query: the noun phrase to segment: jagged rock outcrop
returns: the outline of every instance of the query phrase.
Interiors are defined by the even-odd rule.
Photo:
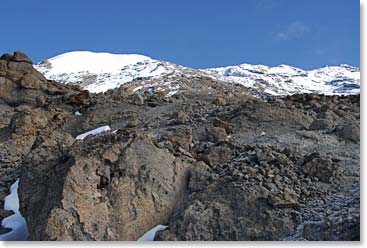
[[[241,151],[238,156],[219,165],[212,171],[201,173],[195,173],[190,179],[186,198],[178,204],[169,222],[169,229],[158,233],[156,240],[290,240],[294,239],[325,240],[347,240],[359,238],[359,223],[358,212],[359,200],[358,189],[354,189],[353,197],[348,196],[346,202],[334,199],[339,197],[340,177],[345,179],[347,175],[340,175],[334,172],[323,169],[319,171],[306,170],[307,165],[319,156],[311,153],[302,162],[302,155],[295,150],[284,149],[280,150],[271,146],[263,146],[257,147],[249,146]],[[319,159],[316,164],[323,167],[337,166],[337,163],[326,164]],[[310,203],[315,201],[319,203],[318,209]],[[329,200],[324,202],[320,201],[320,195]],[[321,175],[327,176],[327,181],[323,181]],[[312,225],[317,227],[312,231]]]
[[[12,55],[4,54],[0,59],[0,179],[0,207],[3,208],[3,199],[8,193],[9,186],[20,176],[20,169],[23,159],[29,152],[38,136],[44,132],[58,129],[70,116],[70,112],[76,107],[70,102],[69,98],[74,95],[79,94],[80,90],[76,87],[71,87],[46,80],[43,75],[33,68],[31,60],[23,53],[18,51]],[[0,221],[5,217],[1,216]]]

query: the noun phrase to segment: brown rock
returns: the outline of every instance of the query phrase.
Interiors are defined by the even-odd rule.
[[[190,127],[182,126],[178,126],[173,128],[168,129],[168,140],[174,145],[180,146],[181,147],[187,150],[189,149],[190,145],[192,142],[192,130]]]
[[[190,164],[170,154],[168,150],[158,148],[148,139],[143,136],[128,138],[127,134],[117,133],[115,137],[115,142],[111,143],[111,139],[105,136],[96,137],[92,139],[74,143],[68,152],[60,139],[55,145],[49,147],[41,146],[33,151],[24,169],[20,191],[22,211],[26,217],[30,233],[30,240],[135,240],[158,224],[166,223],[178,200],[182,197],[187,181],[188,171]],[[105,152],[109,149],[114,151],[117,146],[124,148],[117,163],[115,156]],[[114,166],[110,166],[101,159],[102,158],[115,161]],[[52,193],[48,191],[52,186]],[[44,156],[42,160],[40,155]]]
[[[175,112],[172,116],[173,121],[174,119],[174,124],[184,124],[188,123],[190,119],[189,116],[185,113],[187,112],[182,111],[179,111]]]
[[[104,152],[102,156],[103,158],[111,163],[113,163],[117,161],[121,152],[118,145],[115,145],[109,148]]]
[[[233,125],[218,118],[214,118],[213,123],[214,126],[217,127],[221,127],[225,129],[228,134],[234,133],[233,132]]]
[[[296,201],[298,200],[293,199],[289,199],[289,200],[282,198],[278,196],[272,196],[267,200],[269,200],[269,204],[276,208],[299,208],[300,206],[300,204]]]
[[[8,54],[9,53],[4,53],[0,58],[0,60],[10,61],[12,59],[12,55]]]
[[[320,181],[327,183],[331,181],[330,180],[338,175],[338,168],[339,168],[338,164],[329,158],[327,157],[320,157],[319,155],[315,154],[311,154],[305,158],[305,162],[302,169],[305,174],[311,176],[317,177]]]
[[[46,127],[48,123],[48,119],[46,113],[40,109],[36,109],[25,108],[21,109],[17,109],[20,111],[14,115],[11,121],[11,126],[13,130],[13,132],[19,135],[32,135],[36,134],[39,130],[44,128]]]
[[[220,97],[217,97],[213,102],[214,105],[221,106],[225,106],[226,102],[224,98]]]
[[[39,95],[40,96],[36,96],[35,100],[38,107],[43,107],[45,105],[46,101],[44,97]]]
[[[33,64],[33,63],[27,55],[22,52],[18,51],[14,52],[14,53],[11,61],[19,62],[23,62],[31,64]]]
[[[227,140],[227,134],[226,130],[222,127],[208,127],[210,128],[206,128],[206,138],[209,142],[218,143],[223,142]]]
[[[41,82],[39,78],[36,75],[32,74],[27,74],[21,79],[20,84],[20,85],[22,88],[29,89],[36,89],[36,90],[41,88]]]
[[[233,156],[233,151],[229,148],[225,146],[215,146],[217,147],[212,147],[209,149],[209,153],[206,155],[207,159],[207,160],[211,166],[217,165],[226,161],[232,158]]]
[[[4,102],[8,102],[10,98],[11,100],[12,90],[13,92],[17,84],[12,83],[11,81],[6,78],[2,77],[0,77],[0,99],[6,101]]]
[[[90,97],[90,95],[89,91],[85,90],[81,91],[81,92],[77,94],[72,97],[71,96],[70,102],[78,106],[81,106],[87,104],[88,101]]]

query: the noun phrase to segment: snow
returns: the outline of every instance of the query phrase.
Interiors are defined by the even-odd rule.
[[[81,116],[82,114],[78,111],[77,111],[73,114],[76,116]]]
[[[259,89],[263,88],[265,93],[272,95],[289,95],[299,93],[312,93],[332,95],[349,94],[359,94],[360,90],[360,73],[359,69],[348,65],[332,66],[328,66],[313,70],[307,71],[294,67],[286,65],[281,65],[274,67],[270,67],[263,65],[256,65],[242,64],[237,66],[230,66],[217,68],[203,69],[203,71],[209,74],[212,78],[233,83],[238,83],[248,88]]]
[[[157,226],[153,228],[147,232],[136,241],[154,241],[154,240],[156,233],[156,232],[166,230],[168,226],[161,225],[157,225]]]
[[[75,138],[81,140],[82,140],[88,136],[90,135],[94,135],[104,132],[109,131],[111,130],[110,126],[106,125],[107,126],[103,126],[87,132],[79,135]]]
[[[27,240],[28,236],[28,230],[26,222],[19,211],[19,200],[18,193],[19,179],[10,187],[10,193],[5,199],[4,210],[13,210],[14,214],[4,219],[1,224],[4,228],[8,228],[12,229],[10,232],[0,235],[0,241],[22,241]]]
[[[78,51],[74,52],[70,52],[45,60],[48,61],[39,63],[33,66],[38,70],[48,79],[57,81],[61,83],[78,83],[87,81],[87,84],[83,84],[83,88],[93,93],[105,92],[107,90],[116,88],[128,82],[141,79],[160,77],[176,71],[177,66],[167,62],[163,62],[155,60],[143,55],[133,54],[122,54],[100,53],[85,51]]]
[[[74,51],[59,55],[55,57],[48,59],[52,66],[51,73],[55,74],[66,73],[74,73],[83,71],[87,71],[96,73],[109,72],[114,72],[119,70],[123,67],[128,65],[137,63],[146,60],[151,60],[151,58],[142,55],[132,54],[116,54],[95,52],[85,51]]]
[[[133,89],[133,93],[134,93],[141,90],[142,88],[143,90],[143,86],[139,86]]]
[[[69,83],[80,84],[82,88],[94,93],[98,93],[117,88],[124,84],[137,81],[141,82],[135,90],[146,88],[149,80],[158,80],[157,89],[160,85],[165,88],[172,84],[180,84],[179,79],[182,75],[194,79],[204,77],[210,77],[216,80],[242,85],[259,91],[261,96],[265,94],[279,96],[300,93],[311,93],[332,95],[339,94],[360,94],[360,69],[344,64],[337,66],[327,66],[312,70],[305,70],[287,65],[274,66],[243,64],[223,67],[198,70],[185,67],[162,61],[152,59],[144,55],[99,53],[84,51],[76,51],[62,54],[47,60],[47,62],[34,65],[47,79],[55,80],[61,83]],[[177,93],[176,89],[169,89],[168,93],[172,91],[171,96]]]
[[[170,97],[178,93],[180,91],[178,90],[172,90],[174,91],[170,91],[166,96],[166,97]]]

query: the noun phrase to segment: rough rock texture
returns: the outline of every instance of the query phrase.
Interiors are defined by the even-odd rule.
[[[9,186],[20,176],[21,165],[24,157],[28,154],[35,142],[38,136],[44,132],[58,129],[70,116],[70,112],[76,107],[69,100],[70,97],[81,92],[75,87],[70,87],[53,82],[48,81],[37,71],[32,66],[31,60],[24,54],[20,52],[15,52],[14,55],[3,55],[0,59],[0,207],[3,208],[3,199],[8,193]],[[0,220],[5,216],[1,215]]]
[[[192,165],[192,161],[175,157],[166,149],[159,148],[148,138],[129,129],[105,136],[92,138],[82,142],[74,142],[72,137],[65,139],[60,136],[59,143],[49,143],[56,138],[47,138],[35,149],[30,153],[24,168],[26,179],[20,188],[24,189],[22,199],[30,205],[23,207],[23,213],[29,218],[30,240],[135,240],[144,234],[151,227],[168,221],[169,214],[184,193],[189,169]],[[34,185],[34,181],[42,181],[44,177],[48,178],[46,185]],[[38,164],[36,171],[32,169],[33,164]],[[50,157],[51,150],[57,151]],[[90,155],[90,149],[95,151]]]
[[[242,150],[239,155],[216,167],[214,171],[194,174],[190,179],[187,197],[175,210],[169,223],[169,229],[158,234],[156,240],[300,240],[352,240],[359,239],[359,196],[357,188],[352,189],[353,195],[346,194],[343,201],[339,192],[340,182],[331,183],[319,181],[318,177],[322,172],[315,171],[315,175],[310,177],[305,173],[300,173],[305,166],[303,165],[309,158],[304,161],[298,152],[285,149],[281,150],[271,146],[249,146]],[[337,175],[330,171],[327,179],[336,179]],[[315,201],[319,206],[309,205]]]
[[[182,92],[170,97],[160,93],[142,92],[135,94],[130,90],[143,82],[130,83],[118,89],[99,94],[91,94],[76,87],[45,80],[21,54],[1,56],[0,64],[0,200],[7,195],[10,184],[20,177],[20,189],[21,210],[27,221],[31,240],[135,240],[159,223],[169,228],[156,234],[156,240],[359,240],[360,220],[359,165],[360,133],[360,96],[329,96],[305,94],[263,99],[252,97],[245,88],[205,78],[179,78]],[[108,124],[112,130],[81,140],[74,140],[77,135]],[[3,218],[10,213],[0,213]],[[82,115],[74,115],[77,110]]]

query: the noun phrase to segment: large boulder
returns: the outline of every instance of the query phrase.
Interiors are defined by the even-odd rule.
[[[32,151],[24,168],[20,186],[22,209],[28,223],[30,234],[30,240],[136,240],[147,231],[158,224],[165,224],[174,208],[183,195],[187,184],[190,162],[174,156],[168,150],[158,148],[147,138],[143,135],[128,131],[89,139],[82,142],[76,142],[71,146],[72,140],[67,142],[60,138],[46,137],[36,149]]]

